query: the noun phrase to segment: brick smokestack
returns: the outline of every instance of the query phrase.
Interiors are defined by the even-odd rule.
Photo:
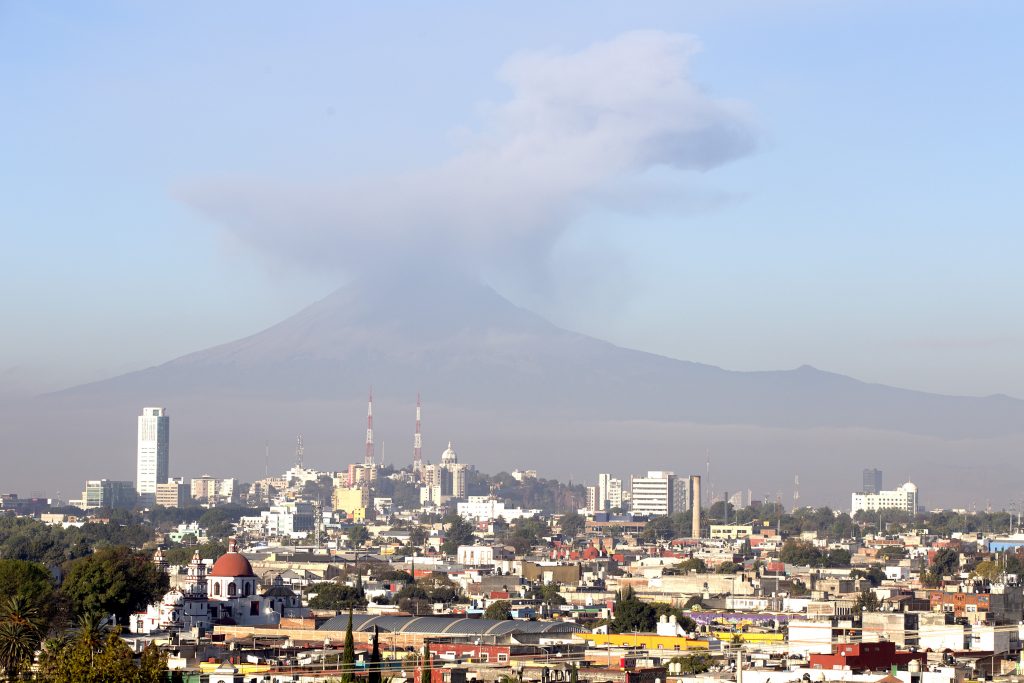
[[[691,538],[701,538],[701,477],[698,475],[692,477],[692,503],[691,507],[692,515],[692,523]]]

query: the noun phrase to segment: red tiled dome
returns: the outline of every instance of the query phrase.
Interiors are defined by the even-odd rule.
[[[212,568],[209,576],[220,577],[254,577],[255,575],[250,563],[242,554],[238,553],[234,543],[230,543],[228,552],[217,559]]]

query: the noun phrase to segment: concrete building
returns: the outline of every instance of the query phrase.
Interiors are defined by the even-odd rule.
[[[468,474],[469,466],[464,463],[460,463],[450,441],[447,448],[442,454],[440,463],[427,465],[422,468],[421,475],[423,484],[420,497],[421,504],[428,505],[442,505],[453,499],[465,499],[467,494]]]
[[[184,482],[184,478],[171,478],[165,483],[160,483],[156,485],[155,499],[156,505],[169,508],[183,508],[188,506],[192,500],[190,486]]]
[[[370,504],[370,491],[368,487],[362,486],[355,487],[336,487],[333,492],[332,497],[332,506],[334,511],[343,511],[349,515],[353,515],[360,510],[364,510],[363,515],[365,518],[365,510]]]
[[[878,469],[867,469],[863,469],[861,493],[872,494],[877,494],[881,492],[883,484],[882,471]]]
[[[88,480],[80,502],[83,509],[96,509],[100,508],[119,509],[131,509],[135,506],[137,499],[136,491],[134,483],[130,481],[102,480]]]
[[[262,511],[259,517],[242,517],[239,523],[245,529],[263,534],[268,537],[290,536],[294,538],[301,537],[314,530],[314,509],[311,503],[292,501],[272,506],[268,511]]]
[[[891,491],[882,490],[878,493],[852,493],[851,514],[863,511],[870,512],[876,512],[880,510],[901,510],[915,515],[920,506],[918,488],[912,482],[908,482]]]
[[[608,511],[615,508],[622,509],[622,483],[621,479],[615,478],[607,473],[602,473],[598,475],[597,496],[594,511]]]
[[[457,511],[460,516],[467,519],[484,522],[494,521],[501,518],[508,522],[522,518],[531,518],[536,516],[541,512],[537,510],[526,510],[518,508],[507,508],[503,502],[487,496],[470,496],[466,502],[457,503]]]
[[[699,485],[699,476],[679,476],[672,472],[664,471],[649,471],[646,477],[632,477],[630,490],[631,510],[636,515],[658,516],[683,512],[691,510],[696,497],[695,490]],[[619,504],[626,496],[622,494]]]
[[[236,482],[234,478],[219,479],[206,474],[201,477],[192,479],[190,485],[190,493],[192,498],[204,505],[214,505],[234,502]]]
[[[163,407],[145,407],[138,419],[137,464],[137,472],[135,487],[143,505],[155,505],[156,485],[167,481],[169,474],[169,419]]]

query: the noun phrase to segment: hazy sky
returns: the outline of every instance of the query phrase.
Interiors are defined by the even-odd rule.
[[[1024,47],[1018,39],[1024,8],[1016,3],[857,2],[528,3],[304,3],[287,11],[278,3],[0,3],[0,173],[1,287],[0,386],[43,389],[114,375],[259,330],[324,295],[366,266],[402,278],[416,260],[418,277],[452,266],[480,272],[512,299],[565,326],[632,347],[736,369],[786,369],[806,363],[871,381],[941,392],[1024,396],[1021,177]]]

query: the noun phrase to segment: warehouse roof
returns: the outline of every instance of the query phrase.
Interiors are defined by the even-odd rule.
[[[574,623],[555,621],[496,620],[474,618],[436,616],[405,616],[352,614],[353,631],[365,632],[373,630],[374,626],[385,632],[412,634],[451,635],[506,635],[512,633],[575,633],[587,631],[581,626]],[[331,618],[317,629],[324,631],[346,631],[349,618],[347,614]]]

